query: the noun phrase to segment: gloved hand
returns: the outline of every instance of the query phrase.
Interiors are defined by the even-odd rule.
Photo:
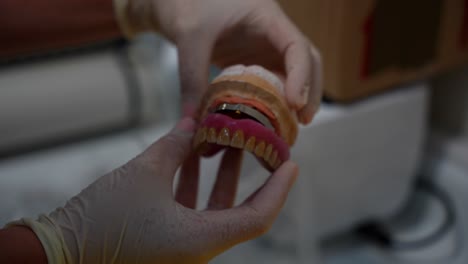
[[[184,160],[188,161],[181,171],[181,179],[197,179],[198,169],[189,165],[199,163],[193,159],[187,159],[191,149],[191,140],[195,126],[193,119],[185,118],[169,133],[125,165],[102,177],[67,202],[64,208],[59,208],[48,216],[42,215],[38,221],[24,219],[12,224],[29,226],[40,239],[50,263],[205,263],[225,250],[241,242],[258,236],[267,231],[280,210],[297,175],[297,166],[291,162],[284,163],[267,181],[262,187],[242,204],[232,208],[240,169],[241,156],[239,150],[227,150],[223,158],[207,209],[203,211],[194,210],[198,182],[181,182],[175,196],[173,192],[173,182],[176,171]],[[183,174],[193,174],[187,178]]]
[[[321,60],[318,51],[313,47],[305,36],[296,28],[274,0],[114,0],[117,17],[122,30],[129,38],[140,32],[159,30],[178,46],[183,105],[185,114],[193,114],[199,99],[208,85],[208,72],[210,62],[222,67],[238,64],[252,65],[256,64],[278,73],[286,78],[286,97],[291,106],[298,111],[299,120],[305,124],[310,122],[319,105],[321,97]]]

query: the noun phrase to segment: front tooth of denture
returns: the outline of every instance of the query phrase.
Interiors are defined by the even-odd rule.
[[[263,157],[263,156],[265,149],[265,143],[266,142],[262,141],[260,143],[256,145],[254,152],[258,157]]]
[[[207,128],[205,127],[198,129],[194,140],[194,144],[195,148],[197,146],[206,140],[207,132]]]
[[[239,130],[237,130],[234,134],[231,141],[230,145],[233,147],[238,148],[243,148],[244,146],[244,136],[243,131]]]
[[[212,143],[216,143],[217,141],[217,134],[215,129],[214,128],[210,128],[208,131],[207,140],[207,142]]]
[[[269,161],[270,155],[272,154],[273,148],[272,144],[270,144],[266,147],[263,157],[265,161]]]
[[[251,152],[253,152],[255,145],[255,137],[251,136],[247,141],[244,148],[248,151]]]
[[[274,167],[275,163],[276,163],[277,159],[278,152],[275,150],[270,157],[268,162],[270,166]]]
[[[222,128],[217,138],[217,144],[227,146],[230,144],[230,134],[229,129],[224,127],[225,128]]]

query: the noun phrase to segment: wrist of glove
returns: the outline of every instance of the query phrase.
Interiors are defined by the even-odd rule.
[[[48,260],[48,263],[53,264],[57,263],[64,264],[74,263],[72,257],[64,240],[64,238],[60,228],[57,225],[50,217],[45,215],[41,215],[37,220],[27,219],[29,218],[24,218],[20,220],[9,223],[6,227],[17,226],[26,226],[30,228],[36,235],[39,239],[43,247]]]

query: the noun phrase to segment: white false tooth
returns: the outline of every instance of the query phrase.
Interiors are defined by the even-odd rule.
[[[255,137],[251,136],[247,141],[244,147],[244,149],[245,149],[250,152],[253,152],[255,147],[255,141],[256,141]]]
[[[273,150],[273,148],[272,144],[268,144],[268,146],[267,146],[263,155],[264,160],[268,162]]]
[[[230,146],[237,148],[243,148],[244,146],[244,134],[242,130],[237,130],[232,137],[231,141]]]
[[[268,162],[270,165],[270,166],[274,167],[275,163],[276,163],[277,159],[278,152],[275,150],[270,157]]]
[[[231,139],[230,138],[230,133],[228,128],[224,127],[220,132],[217,138],[217,144],[227,146],[231,145],[230,144]]]
[[[198,147],[198,145],[199,145],[205,141],[207,136],[207,128],[205,127],[201,128],[198,128],[197,132],[194,139],[194,147]]]
[[[209,128],[207,136],[207,142],[212,143],[216,143],[217,141],[217,134],[215,129],[213,128]]]
[[[265,141],[261,141],[261,142],[257,144],[254,150],[255,155],[259,157],[263,157],[265,149]]]

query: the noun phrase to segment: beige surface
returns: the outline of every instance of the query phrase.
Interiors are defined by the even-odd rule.
[[[378,0],[349,1],[345,0],[278,0],[292,19],[318,48],[321,52],[324,64],[324,75],[325,95],[334,100],[342,102],[348,102],[361,99],[404,83],[410,82],[430,76],[459,64],[468,62],[468,47],[463,50],[458,45],[461,32],[464,0],[450,0],[442,1],[442,7],[440,11],[440,27],[436,41],[436,54],[433,60],[418,67],[403,68],[391,65],[365,78],[360,77],[363,66],[364,37],[364,23],[375,6]],[[411,54],[411,48],[415,54],[419,54],[419,50],[432,45],[423,41],[419,49],[415,43],[406,43],[405,54]],[[424,13],[424,1],[411,2],[412,11],[418,3],[422,6],[420,11]],[[414,13],[414,20],[419,19],[420,15]],[[381,54],[390,52],[381,49]],[[405,55],[402,60],[408,60]],[[387,39],[390,44],[392,39]],[[420,32],[414,32],[415,36]],[[395,17],[396,23],[399,18]]]
[[[18,149],[32,145],[58,140],[83,134],[127,125],[130,120],[129,100],[126,84],[113,50],[107,52],[93,53],[79,56],[55,59],[27,64],[22,64],[4,68],[0,72],[0,150],[4,152],[10,149]]]

